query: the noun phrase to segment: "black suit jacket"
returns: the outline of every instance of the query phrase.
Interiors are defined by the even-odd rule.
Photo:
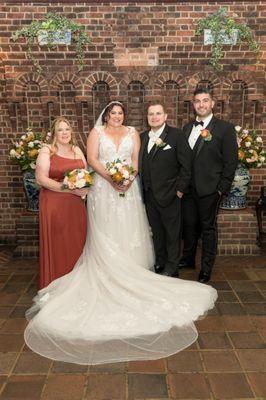
[[[200,197],[212,194],[218,191],[224,194],[229,193],[238,161],[238,149],[235,129],[231,123],[213,117],[206,128],[210,131],[212,137],[211,141],[206,141],[200,136],[191,152],[192,156],[192,185]],[[186,138],[188,139],[193,127],[193,121],[184,126],[183,131]]]
[[[191,153],[187,142],[182,132],[182,130],[165,125],[165,128],[160,137],[166,144],[164,147],[156,147],[152,154],[150,162],[151,185],[153,194],[157,202],[163,207],[165,207],[172,202],[175,197],[177,191],[186,192],[189,186],[191,173]],[[139,156],[139,173],[142,183],[142,162],[144,151],[149,140],[148,131],[145,131],[140,135],[141,139],[141,146]],[[170,149],[165,149],[167,145],[171,147]]]

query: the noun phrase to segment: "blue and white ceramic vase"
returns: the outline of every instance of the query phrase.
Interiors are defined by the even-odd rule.
[[[223,197],[222,202],[221,200],[220,208],[233,210],[244,209],[246,208],[246,195],[248,190],[250,179],[249,171],[243,164],[239,163],[237,167],[231,189],[228,195]]]
[[[28,204],[27,210],[29,211],[38,212],[39,206],[39,187],[35,179],[35,172],[32,170],[28,170],[23,173],[23,179],[24,187]]]

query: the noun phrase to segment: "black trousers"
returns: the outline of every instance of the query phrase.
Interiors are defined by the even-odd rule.
[[[181,202],[178,197],[174,198],[172,202],[166,207],[160,206],[155,199],[151,190],[150,189],[144,192],[144,198],[147,215],[152,230],[154,249],[155,249],[156,265],[165,266],[167,270],[175,269],[180,259],[181,239]]]
[[[195,262],[196,251],[199,238],[201,235],[202,243],[201,270],[207,273],[211,273],[215,260],[215,257],[217,253],[217,219],[218,209],[221,198],[218,192],[204,197],[200,197],[194,192],[187,194],[183,197],[183,234],[184,244],[182,260],[190,264],[194,264]]]

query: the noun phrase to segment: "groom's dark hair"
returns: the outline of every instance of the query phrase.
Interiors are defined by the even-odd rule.
[[[199,94],[209,94],[209,95],[213,100],[213,96],[211,90],[205,87],[200,87],[196,88],[196,89],[193,94],[193,98],[194,97]]]
[[[163,109],[166,114],[166,107],[164,103],[165,102],[163,102],[159,100],[153,100],[149,102],[147,106],[147,111],[148,113],[149,107],[158,105],[162,106]]]

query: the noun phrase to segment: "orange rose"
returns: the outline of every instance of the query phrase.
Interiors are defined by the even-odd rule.
[[[202,129],[200,134],[201,134],[202,137],[205,138],[209,135],[209,131],[206,129]]]
[[[116,183],[120,183],[123,179],[122,174],[120,172],[116,172],[116,173],[112,175],[113,182],[114,180]]]
[[[32,158],[36,156],[37,154],[38,156],[38,150],[36,149],[31,149],[33,150],[29,150],[28,153],[29,157]]]
[[[238,156],[239,160],[243,160],[245,156],[245,154],[243,150],[239,149],[238,152]]]

